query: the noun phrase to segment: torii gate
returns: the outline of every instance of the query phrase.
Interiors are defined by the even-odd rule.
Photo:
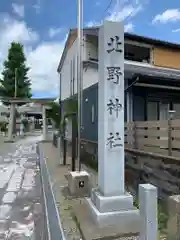
[[[15,112],[15,105],[18,104],[35,103],[41,104],[42,106],[42,110],[43,128],[42,130],[43,134],[43,140],[47,140],[47,128],[46,113],[46,109],[48,109],[49,102],[50,103],[51,103],[56,99],[54,98],[45,98],[37,99],[33,98],[29,99],[15,98],[6,98],[0,97],[0,100],[3,102],[9,103],[11,105],[10,108],[10,115],[8,129],[8,138],[7,142],[13,142],[13,127]]]

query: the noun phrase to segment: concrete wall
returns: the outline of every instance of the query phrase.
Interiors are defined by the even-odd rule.
[[[138,184],[143,183],[150,183],[158,187],[158,194],[160,198],[165,199],[169,196],[171,195],[180,194],[180,178],[179,180],[180,172],[180,164],[178,160],[173,160],[167,157],[161,158],[155,158],[151,156],[147,157],[136,157],[135,155],[127,153],[126,156],[126,172],[129,183],[133,188],[135,190],[137,190],[138,186]]]

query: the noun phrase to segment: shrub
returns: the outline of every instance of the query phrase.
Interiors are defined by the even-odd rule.
[[[8,123],[5,121],[1,121],[0,124],[0,128],[1,132],[7,132],[7,127]]]
[[[27,119],[22,119],[21,123],[24,125],[24,131],[27,131],[28,127],[28,123],[29,124]]]

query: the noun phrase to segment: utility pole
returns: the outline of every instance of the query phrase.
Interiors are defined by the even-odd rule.
[[[82,97],[83,91],[83,72],[82,59],[83,41],[83,0],[78,0],[78,16],[77,20],[78,24],[77,30],[78,44],[78,61],[77,65],[78,79],[77,77],[78,85],[78,157],[77,161],[78,165],[78,171],[81,171],[80,155],[81,149],[81,133],[83,121],[82,120],[82,105],[83,95]]]
[[[15,68],[15,81],[14,85],[15,85],[14,98],[18,97],[17,96],[17,68]]]

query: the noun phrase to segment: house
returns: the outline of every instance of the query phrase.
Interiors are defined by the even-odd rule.
[[[125,33],[124,36],[125,47],[124,45],[125,91],[125,121],[167,120],[169,114],[169,110],[175,110],[175,118],[180,118],[180,45],[176,44],[127,33]],[[82,134],[82,138],[94,141],[97,141],[98,96],[98,34],[99,28],[85,28],[83,35],[83,55],[82,59],[83,63],[83,124],[84,128]],[[58,70],[60,81],[60,99],[63,104],[68,99],[76,96],[77,92],[77,29],[72,29],[69,33],[62,56],[59,63]]]

